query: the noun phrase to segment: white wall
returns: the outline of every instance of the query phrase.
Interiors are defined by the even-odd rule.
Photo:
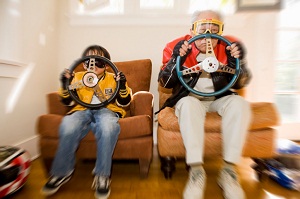
[[[247,49],[247,59],[248,67],[250,68],[253,75],[252,79],[247,89],[247,99],[252,102],[256,102],[263,101],[273,102],[274,72],[273,68],[274,64],[275,42],[276,20],[277,14],[276,12],[249,12],[247,13],[238,13],[232,16],[228,16],[225,20],[225,34],[231,34],[237,36],[242,40],[245,45]]]
[[[31,151],[34,155],[39,153],[36,147],[36,135],[35,126],[38,115],[46,113],[45,94],[58,88],[59,84],[58,77],[62,70],[69,67],[75,59],[79,58],[84,48],[92,44],[101,44],[110,51],[113,61],[122,61],[136,59],[151,58],[153,65],[151,91],[155,96],[155,112],[158,108],[157,77],[161,60],[163,48],[166,42],[189,32],[189,25],[144,26],[140,25],[134,26],[70,26],[69,21],[69,8],[68,1],[51,0],[35,1],[37,0],[15,1],[21,15],[13,18],[8,11],[12,6],[9,0],[0,0],[0,42],[6,46],[0,49],[0,59],[7,59],[34,65],[27,81],[25,82],[16,106],[11,113],[5,113],[6,103],[9,99],[9,95],[18,79],[0,77],[1,92],[0,103],[1,109],[0,116],[1,120],[0,145],[18,145],[24,141],[23,145]],[[232,34],[242,39],[247,46],[249,65],[252,70],[254,78],[248,89],[247,98],[252,101],[272,101],[272,88],[273,74],[265,75],[273,65],[273,51],[274,31],[276,13],[240,13],[225,18],[225,34]],[[154,140],[156,143],[156,131],[154,131]]]
[[[56,89],[57,85],[56,80],[57,70],[57,38],[58,36],[56,14],[58,6],[57,0],[42,0],[44,1],[28,0],[24,1],[18,0],[0,0],[0,41],[1,45],[0,52],[0,59],[13,61],[21,63],[22,67],[11,66],[7,68],[1,67],[0,70],[0,128],[0,145],[17,145],[26,148],[34,157],[37,153],[36,146],[37,139],[35,131],[36,119],[39,115],[46,112],[45,94],[50,91]],[[11,70],[15,70],[16,77],[11,77],[14,75],[5,75],[5,71]],[[15,103],[8,108],[10,103],[15,101]],[[28,74],[27,78],[24,74]]]

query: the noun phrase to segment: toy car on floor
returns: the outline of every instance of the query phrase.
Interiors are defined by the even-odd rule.
[[[279,139],[277,142],[277,154],[275,158],[269,159],[263,159],[255,158],[253,159],[255,163],[252,167],[256,172],[258,179],[261,180],[263,175],[267,175],[268,176],[282,186],[288,189],[300,191],[300,145],[296,143],[289,140],[283,139]]]

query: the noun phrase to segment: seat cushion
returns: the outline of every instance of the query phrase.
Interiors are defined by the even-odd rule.
[[[250,125],[249,130],[255,130],[275,126],[279,124],[279,120],[278,113],[274,105],[274,104],[266,102],[258,102],[254,103],[251,103],[252,115],[252,120]],[[176,117],[174,108],[166,107],[158,113],[158,122],[161,127],[166,130],[171,131],[179,131],[179,126],[177,117]],[[205,132],[221,132],[221,117],[215,112],[208,112],[206,115],[205,128]]]
[[[265,158],[274,156],[275,148],[275,144],[274,140],[276,136],[276,130],[271,128],[264,128],[266,129],[255,130],[249,131],[247,136],[242,155],[245,157],[250,157]],[[181,157],[185,157],[185,153],[186,153],[181,134],[179,132],[169,131],[164,129],[160,126],[158,126],[158,149],[160,156],[164,157],[168,156]],[[205,145],[204,149],[205,153],[205,156],[213,156],[217,155],[218,156],[222,155],[222,135],[218,132],[210,132],[206,133],[205,140]]]
[[[124,139],[140,137],[151,135],[152,137],[152,121],[149,115],[140,115],[138,116],[134,116],[120,119],[119,122],[121,127],[121,131],[119,137],[119,139]],[[37,131],[40,135],[41,136],[54,138],[58,138],[58,136],[59,126],[61,122],[63,117],[62,115],[50,114],[39,116],[37,126],[38,130]],[[94,136],[91,132],[86,136],[85,140],[94,140]]]

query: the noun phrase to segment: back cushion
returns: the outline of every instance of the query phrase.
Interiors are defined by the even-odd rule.
[[[118,69],[118,70],[123,72],[125,75],[129,86],[132,90],[133,94],[139,91],[149,91],[150,87],[151,76],[152,70],[152,64],[150,59],[144,59],[142,60],[137,60],[120,62],[116,62],[114,63]]]

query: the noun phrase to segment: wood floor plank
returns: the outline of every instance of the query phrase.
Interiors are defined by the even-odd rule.
[[[142,180],[139,176],[139,170],[138,161],[114,161],[113,168],[110,199],[181,199],[183,190],[188,176],[185,164],[183,160],[178,160],[176,164],[176,170],[171,180],[166,180],[160,169],[160,162],[156,150],[154,150],[154,156],[151,164],[148,178]],[[257,181],[253,171],[250,166],[253,162],[248,158],[243,158],[238,166],[238,173],[240,174],[241,182],[248,199],[293,199],[300,198],[300,193],[286,189],[282,187],[268,178],[264,178],[262,182]],[[94,167],[94,161],[81,161],[77,163],[75,173],[72,179],[66,184],[54,195],[47,198],[52,199],[94,199],[94,192],[91,188],[93,177],[91,173]],[[29,178],[24,187],[9,198],[14,199],[42,199],[46,198],[40,194],[40,190],[47,180],[40,158],[32,162],[31,170]],[[206,158],[204,166],[207,174],[207,183],[205,193],[205,199],[223,199],[222,191],[218,186],[216,182],[220,166],[222,162],[222,158]]]

